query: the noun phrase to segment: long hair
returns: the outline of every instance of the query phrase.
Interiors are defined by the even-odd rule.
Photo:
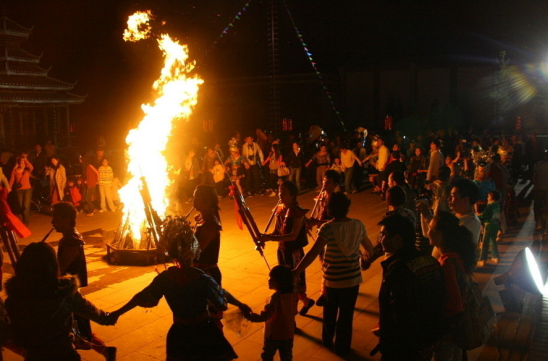
[[[57,169],[61,166],[61,162],[58,156],[57,155],[53,155],[50,159],[50,162],[49,162],[52,168]],[[53,162],[52,164],[51,160],[54,159],[58,161],[57,165],[53,165]]]
[[[203,198],[209,205],[220,222],[221,222],[220,211],[218,196],[216,190],[213,186],[204,184],[196,186],[196,193],[202,196]]]
[[[9,294],[11,290],[25,290],[26,296],[31,296],[34,294],[53,294],[57,291],[59,278],[59,267],[55,251],[52,246],[44,242],[36,242],[28,245],[23,251],[20,258],[14,267],[15,275],[6,282],[6,287]]]
[[[439,210],[434,216],[434,224],[435,230],[440,231],[442,235],[442,247],[445,252],[454,252],[459,254],[463,261],[465,270],[466,273],[471,274],[475,267],[477,261],[476,256],[476,246],[473,241],[472,234],[467,228],[461,225],[459,219],[453,214],[449,212]]]
[[[278,160],[281,154],[279,149],[279,145],[277,144],[272,144],[272,147],[274,155],[276,161]]]
[[[297,186],[294,182],[290,181],[284,181],[280,186],[280,191],[282,188],[286,188],[289,192],[292,197],[294,202],[297,202],[297,197],[299,193],[298,187]]]

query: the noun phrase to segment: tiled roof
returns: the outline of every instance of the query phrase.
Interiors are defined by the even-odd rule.
[[[4,61],[0,61],[0,75],[25,75],[30,76],[47,76],[49,70],[42,68],[36,64],[30,63],[8,62]]]
[[[73,88],[75,84],[71,84],[45,76],[34,76],[12,75],[0,75],[0,89],[31,89],[54,90],[69,90]]]
[[[38,104],[77,104],[81,103],[85,100],[85,96],[80,96],[65,92],[0,92],[0,103]]]
[[[12,61],[22,62],[39,63],[41,56],[34,55],[22,49],[17,46],[9,45],[10,44],[0,45],[0,60],[5,61],[7,60]]]
[[[4,16],[5,17],[0,17],[0,34],[5,35],[19,37],[28,38],[31,32],[32,32],[32,28],[26,28],[18,24],[12,20]]]

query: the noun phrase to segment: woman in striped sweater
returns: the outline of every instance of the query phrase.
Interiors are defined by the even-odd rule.
[[[330,348],[334,346],[334,352],[340,355],[349,353],[351,344],[353,313],[359,290],[359,286],[362,281],[360,266],[360,244],[368,254],[373,254],[373,247],[366,234],[365,227],[361,221],[347,217],[351,201],[342,192],[332,194],[327,205],[328,213],[334,219],[326,223],[319,229],[317,240],[294,271],[295,275],[300,274],[325,248],[325,254],[322,265],[323,273],[323,283],[326,301],[323,314],[323,322],[322,339],[325,346]]]

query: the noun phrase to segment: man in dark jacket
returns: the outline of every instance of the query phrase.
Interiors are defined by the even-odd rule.
[[[383,248],[389,256],[385,261],[381,262],[383,269],[383,279],[379,295],[380,317],[380,338],[378,346],[372,353],[381,352],[383,361],[401,360],[414,361],[430,360],[432,356],[433,345],[437,342],[442,329],[444,316],[444,286],[441,268],[437,260],[430,256],[422,253],[415,248],[415,238],[414,225],[405,216],[394,214],[382,220],[379,224],[381,228],[380,235]]]
[[[76,225],[77,211],[73,205],[65,202],[54,204],[53,211],[52,225],[58,233],[62,233],[63,236],[59,242],[57,255],[59,266],[60,275],[73,275],[78,278],[80,287],[84,287],[88,285],[88,280],[86,259],[84,251],[84,243],[82,235],[76,230]],[[109,347],[92,332],[90,322],[87,318],[74,314],[73,316],[79,334],[75,341],[75,347],[78,349],[92,349],[104,356],[107,361],[112,361],[116,360],[117,347]]]

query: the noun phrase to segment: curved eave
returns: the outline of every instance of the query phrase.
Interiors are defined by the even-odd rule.
[[[0,72],[0,74],[5,75],[10,75],[31,76],[47,76],[49,69],[38,68],[40,69],[33,71],[22,70],[20,71],[9,69],[4,72]]]
[[[9,35],[22,36],[24,36],[28,38],[30,34],[31,34],[34,27],[34,26],[30,28],[25,27],[12,20],[6,16],[2,17],[3,26],[4,27],[0,28],[0,33],[4,32]]]
[[[71,85],[69,86],[45,86],[23,85],[10,85],[0,84],[0,90],[2,89],[17,90],[44,90],[65,91],[71,90],[75,87]]]
[[[0,89],[21,90],[48,90],[67,91],[73,89],[76,83],[72,84],[48,77],[44,77],[52,82],[49,84],[25,84],[17,83],[17,79],[13,79],[13,82],[0,82]],[[27,77],[20,74],[16,76]]]
[[[79,99],[57,100],[34,100],[30,99],[30,100],[21,99],[9,100],[5,100],[0,98],[0,104],[37,104],[35,105],[42,104],[79,104],[83,103],[84,100]]]
[[[19,57],[11,54],[9,49],[7,50],[6,59],[10,61],[24,62],[31,63],[39,63],[43,53],[38,56],[19,48],[18,51],[22,53],[24,56]]]
[[[30,35],[30,33],[9,29],[0,29],[0,35],[3,35],[16,38],[28,39]]]
[[[70,93],[60,94],[57,93],[52,95],[48,94],[3,94],[0,91],[0,104],[79,104],[83,103],[87,96],[81,96]]]

